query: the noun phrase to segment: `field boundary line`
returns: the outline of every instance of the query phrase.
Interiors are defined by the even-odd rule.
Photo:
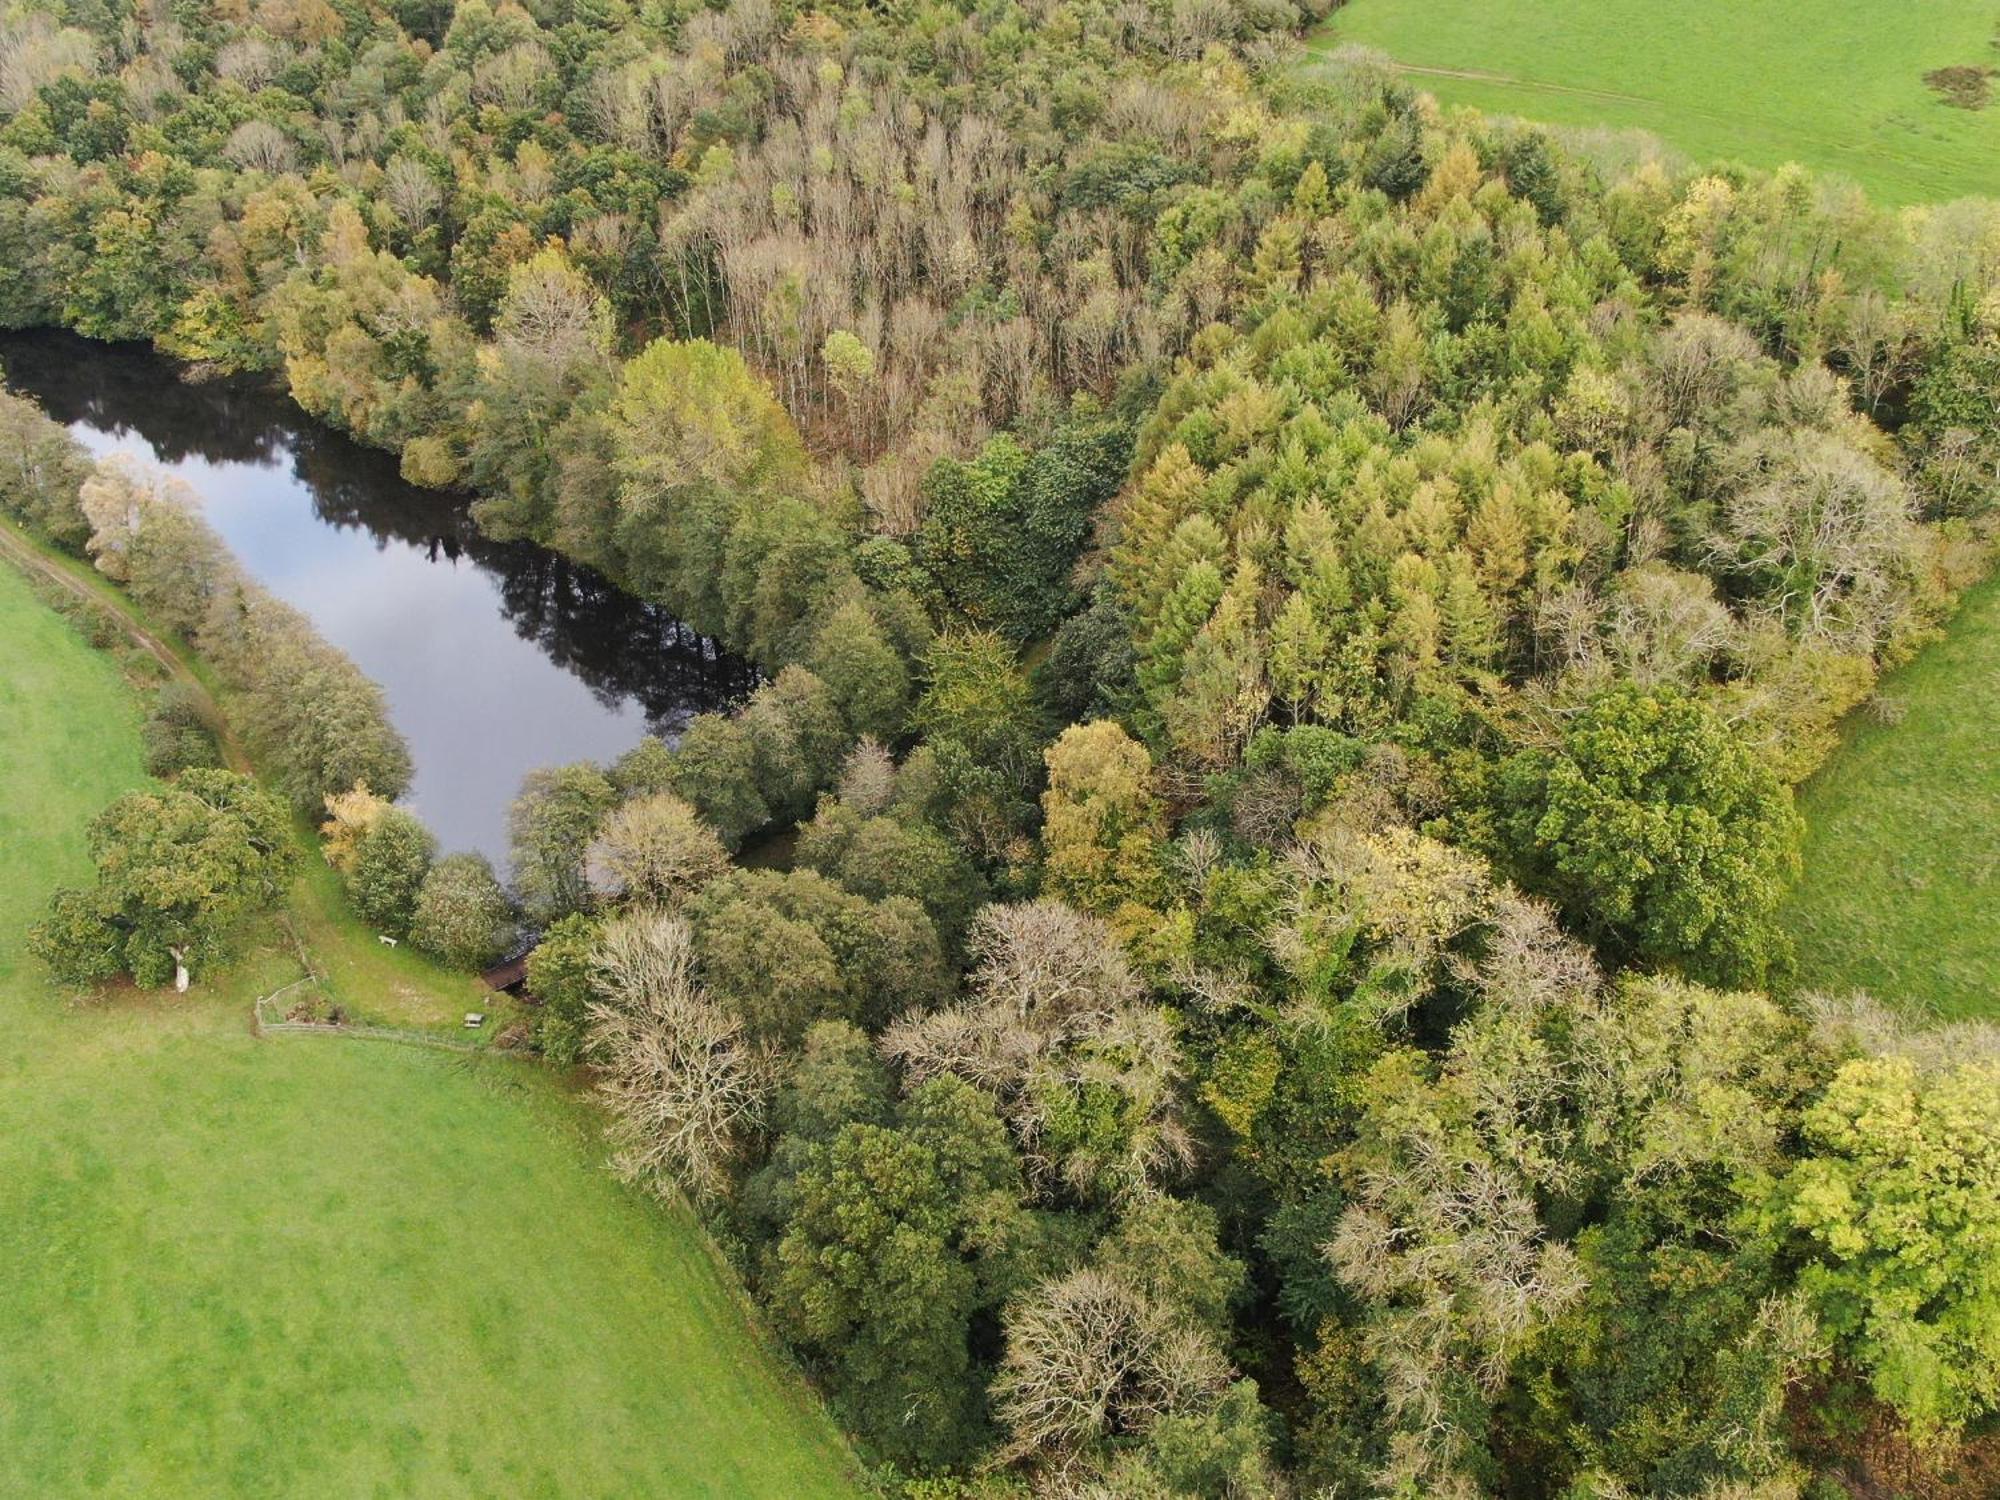
[[[252,1002],[252,1032],[259,1037],[271,1035],[321,1035],[390,1042],[466,1054],[476,1054],[497,1050],[491,1047],[413,1029],[340,1021],[298,1021],[268,1017],[265,1008],[301,986],[320,982],[320,975],[309,972]]]
[[[1649,97],[1619,91],[1541,81],[1480,69],[1411,64],[1398,61],[1394,64],[1398,70],[1409,74],[1492,84],[1659,107],[1661,102]]]
[[[0,550],[11,564],[31,578],[42,578],[85,604],[101,608],[112,614],[130,641],[160,663],[170,677],[192,692],[212,727],[229,769],[250,775],[254,769],[216,695],[171,645],[145,628],[130,605],[116,587],[92,589],[47,555],[11,521],[0,520]]]

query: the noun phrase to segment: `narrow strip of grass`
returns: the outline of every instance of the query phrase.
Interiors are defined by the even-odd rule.
[[[1800,986],[1835,991],[1864,989],[1887,1001],[1956,1018],[2000,1016],[2000,578],[1971,591],[1945,637],[1881,684],[1888,717],[1857,714],[1840,752],[1802,791],[1801,806],[1808,825],[1803,878],[1787,906],[1786,919],[1798,947]]]
[[[83,828],[99,806],[141,781],[137,705],[110,658],[90,650],[8,567],[0,566],[0,1386],[0,1492],[23,1495],[561,1497],[856,1494],[855,1460],[806,1386],[764,1340],[692,1217],[629,1194],[605,1174],[595,1115],[539,1069],[491,1055],[463,1056],[334,1039],[251,1035],[248,1004],[289,967],[274,923],[239,963],[182,997],[121,992],[80,1008],[66,1004],[23,951],[23,935],[55,884],[88,878]],[[361,951],[349,983],[398,957]],[[318,940],[356,946],[336,922]]]

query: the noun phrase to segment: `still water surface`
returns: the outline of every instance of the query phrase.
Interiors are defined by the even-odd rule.
[[[183,384],[174,365],[141,347],[93,343],[64,333],[0,334],[0,361],[10,388],[32,395],[96,455],[131,451],[184,479],[201,499],[205,516],[251,575],[306,615],[384,689],[392,718],[409,742],[416,774],[407,800],[449,849],[477,849],[504,868],[506,807],[527,770],[550,763],[615,757],[650,731],[672,735],[693,713],[730,701],[748,686],[746,670],[661,611],[624,594],[595,573],[530,544],[496,543],[479,536],[464,500],[413,487],[399,479],[395,460],[321,427],[271,390],[243,380]]]

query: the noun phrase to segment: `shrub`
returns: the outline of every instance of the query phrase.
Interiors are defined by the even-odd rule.
[[[436,853],[436,839],[413,814],[399,807],[386,808],[359,840],[347,888],[358,912],[377,930],[398,937],[409,934],[421,894]]]
[[[162,687],[142,730],[147,774],[162,779],[169,779],[188,769],[219,766],[218,746],[196,695],[181,683],[170,683]]]
[[[456,969],[477,970],[499,959],[513,940],[516,931],[510,904],[484,855],[461,853],[448,856],[432,866],[422,881],[409,930],[414,945]]]

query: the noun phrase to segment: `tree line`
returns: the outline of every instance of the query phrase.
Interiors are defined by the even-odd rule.
[[[410,478],[474,489],[481,525],[581,557],[756,660],[768,680],[741,706],[610,764],[536,772],[512,810],[508,872],[437,857],[384,768],[314,750],[284,789],[328,818],[328,849],[370,920],[474,964],[530,925],[536,1045],[597,1071],[630,1178],[693,1199],[884,1477],[914,1494],[1840,1497],[1895,1483],[1977,1494],[1996,1413],[2000,1078],[1987,1028],[1913,1028],[1864,998],[1796,995],[1777,907],[1798,860],[1793,789],[1834,750],[1841,718],[1937,630],[1992,556],[2000,424],[2000,219],[1982,202],[1886,214],[1837,181],[1632,158],[1435,105],[1366,54],[1299,69],[1284,4],[1088,4],[374,6],[274,0],[245,15],[71,4],[9,18],[0,48],[0,318],[152,340],[191,362],[272,373],[308,411],[399,453]],[[187,622],[213,568],[173,505],[113,473],[90,509],[48,518]],[[332,745],[346,730],[273,720],[261,744]],[[780,869],[733,858],[774,831],[792,850]],[[22,444],[23,473],[60,468],[60,446]]]

